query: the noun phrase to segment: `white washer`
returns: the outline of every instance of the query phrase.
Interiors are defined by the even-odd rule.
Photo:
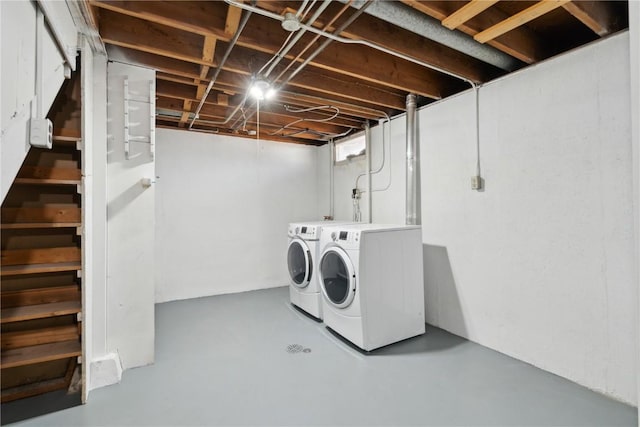
[[[330,328],[363,350],[368,351],[412,337],[423,334],[425,329],[423,270],[421,228],[416,226],[365,224],[323,227],[320,244],[323,249],[318,267],[320,286],[323,296],[322,307],[325,324]]]
[[[289,224],[288,231],[289,243],[287,251],[287,261],[290,278],[290,299],[291,303],[318,319],[322,320],[322,309],[320,289],[317,277],[317,263],[320,253],[319,241],[322,228],[329,225],[333,226],[351,223],[347,222],[325,221],[317,222],[302,222]]]

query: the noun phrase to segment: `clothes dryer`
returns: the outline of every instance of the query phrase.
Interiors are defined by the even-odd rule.
[[[349,224],[349,222],[323,221],[318,222],[302,222],[289,224],[288,231],[289,242],[287,252],[287,262],[290,279],[289,293],[291,303],[316,318],[322,320],[322,309],[320,289],[317,277],[317,261],[320,254],[319,240],[323,226]]]
[[[325,324],[334,331],[362,349],[368,351],[425,333],[423,266],[421,228],[416,226],[366,224],[323,227],[320,240],[322,251],[318,267],[320,288],[323,295],[322,308]]]

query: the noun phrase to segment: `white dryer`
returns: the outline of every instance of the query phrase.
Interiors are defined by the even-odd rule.
[[[362,349],[368,351],[425,333],[423,269],[421,227],[415,226],[365,224],[355,224],[346,226],[323,227],[320,243],[323,249],[319,263],[319,281],[323,296],[322,307],[325,324],[334,331]]]
[[[323,226],[349,224],[348,222],[325,221],[315,222],[293,223],[289,224],[288,231],[289,242],[287,252],[287,262],[290,279],[289,293],[291,303],[316,318],[322,321],[322,309],[320,289],[317,277],[317,263],[320,253],[319,240]]]

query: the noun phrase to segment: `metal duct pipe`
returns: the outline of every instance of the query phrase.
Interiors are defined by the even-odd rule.
[[[210,81],[201,100],[200,101],[194,116],[189,125],[190,130],[193,126],[194,122],[198,119],[199,114],[211,90],[232,50],[236,44],[241,33],[244,29],[252,12],[248,10],[244,15],[234,36],[228,46],[227,50],[219,64],[214,75]],[[227,117],[225,121],[219,124],[226,124],[237,112],[244,101],[240,103],[236,109]],[[255,6],[256,0],[254,0],[251,4]]]
[[[418,211],[417,202],[418,198],[417,183],[418,176],[417,141],[417,129],[416,116],[417,98],[415,94],[408,94],[406,98],[406,225],[413,225],[419,224],[417,212]]]
[[[367,198],[368,220],[369,223],[372,223],[372,182],[371,164],[372,164],[371,157],[371,131],[369,123],[366,123],[364,127],[365,131],[365,142],[366,164],[367,186]]]
[[[368,8],[366,13],[404,29],[410,31],[464,53],[479,60],[493,65],[507,71],[512,71],[520,67],[522,63],[516,59],[490,46],[478,43],[473,38],[459,31],[452,31],[443,26],[439,20],[418,12],[398,1],[376,1],[374,5]],[[358,8],[364,4],[366,0],[355,0],[352,6]],[[348,0],[339,0],[344,3]]]

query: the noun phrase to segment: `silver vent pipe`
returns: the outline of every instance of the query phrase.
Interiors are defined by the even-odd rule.
[[[418,169],[417,146],[417,129],[416,116],[417,98],[415,94],[408,94],[406,98],[406,225],[415,225],[419,224],[418,213]]]

